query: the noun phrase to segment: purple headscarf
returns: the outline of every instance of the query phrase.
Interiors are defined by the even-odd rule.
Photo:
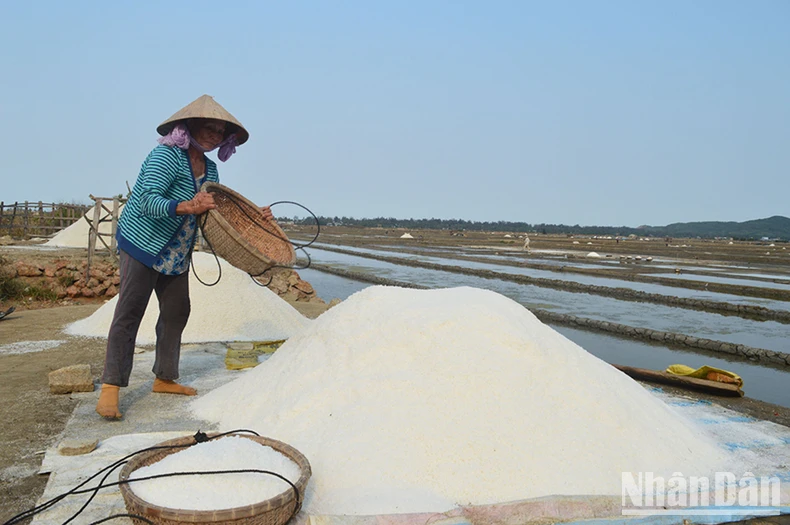
[[[186,125],[178,122],[168,134],[158,139],[159,143],[166,146],[175,147],[186,150],[192,145],[199,151],[205,153],[214,149],[219,148],[218,157],[222,162],[226,162],[236,151],[236,147],[238,144],[236,133],[230,135],[214,148],[208,150],[204,148],[191,136]]]

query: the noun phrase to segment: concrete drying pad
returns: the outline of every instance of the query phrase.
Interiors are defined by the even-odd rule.
[[[151,393],[153,351],[142,351],[135,356],[135,368],[128,388],[122,390],[120,407],[125,417],[120,421],[105,421],[94,413],[98,392],[73,395],[80,400],[59,441],[47,451],[41,469],[41,473],[50,473],[48,484],[39,504],[71,489],[109,464],[135,451],[175,437],[194,434],[198,430],[211,431],[213,426],[194,418],[186,407],[193,398]],[[606,496],[552,497],[482,506],[459,507],[443,514],[406,514],[387,516],[307,516],[302,512],[296,521],[316,525],[423,525],[427,523],[445,525],[498,523],[508,525],[554,521],[591,524],[603,519],[608,523],[651,524],[683,523],[677,516],[625,517],[621,515],[621,495]],[[777,476],[781,479],[783,512],[790,512],[790,428],[748,417],[706,401],[668,394],[657,388],[647,387],[686,417],[696,420],[721,445],[732,453],[734,460],[748,462],[752,474]],[[248,371],[227,371],[224,362],[227,346],[218,343],[187,346],[183,350],[180,382],[196,387],[200,396]],[[126,512],[119,490],[114,487],[101,491],[73,523],[77,525],[90,523],[112,515]],[[33,523],[39,525],[61,524],[78,511],[89,496],[70,497],[35,517]],[[100,440],[94,452],[79,456],[63,456],[58,453],[58,443],[76,441]],[[746,517],[733,508],[734,513],[729,515],[693,516],[694,523],[718,523]],[[117,481],[119,467],[107,480]],[[114,523],[131,524],[127,518],[119,518]],[[265,435],[265,429],[251,429]],[[240,408],[245,400],[239,399]]]
[[[209,431],[213,429],[212,425],[194,418],[187,407],[195,397],[152,393],[154,351],[137,348],[129,386],[121,390],[120,409],[124,416],[121,420],[105,420],[96,414],[95,407],[99,392],[72,394],[79,402],[57,443],[47,450],[40,470],[41,474],[50,473],[50,478],[39,504],[69,490],[104,467],[132,452],[177,437],[193,434],[198,430]],[[196,388],[201,395],[246,373],[244,370],[233,371],[226,369],[224,361],[227,351],[227,345],[219,343],[184,345],[182,350],[179,382]],[[119,490],[102,490],[73,524],[89,523],[113,514],[126,512]],[[61,524],[81,507],[87,496],[75,496],[62,501],[51,509],[36,516],[33,522],[40,524]],[[66,441],[88,441],[99,440],[98,448],[89,454],[74,456],[64,456],[58,453],[58,445]],[[118,468],[109,479],[117,482]],[[123,518],[114,523],[132,523]]]

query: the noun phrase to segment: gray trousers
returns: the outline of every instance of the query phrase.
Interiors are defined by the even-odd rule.
[[[126,387],[132,370],[135,342],[140,325],[152,292],[156,293],[160,312],[156,327],[156,346],[155,361],[152,370],[158,379],[173,380],[178,379],[181,337],[190,313],[189,286],[188,272],[174,276],[162,274],[136,260],[124,251],[120,251],[120,288],[117,303],[109,333],[102,383]]]

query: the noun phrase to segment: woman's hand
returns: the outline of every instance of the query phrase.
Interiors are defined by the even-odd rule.
[[[274,219],[273,214],[269,206],[265,206],[261,208],[261,209],[264,219],[268,220],[272,220]]]
[[[184,201],[179,203],[176,208],[176,215],[199,215],[216,207],[212,194],[202,191],[197,193],[193,199],[189,201]]]

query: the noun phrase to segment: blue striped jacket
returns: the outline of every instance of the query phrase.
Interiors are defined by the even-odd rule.
[[[117,233],[118,247],[146,266],[151,267],[186,220],[186,216],[176,216],[176,207],[179,202],[191,200],[198,191],[187,151],[174,147],[159,145],[151,151],[143,163],[132,193],[123,209],[119,220]],[[206,181],[218,182],[219,178],[216,164],[206,157]]]

